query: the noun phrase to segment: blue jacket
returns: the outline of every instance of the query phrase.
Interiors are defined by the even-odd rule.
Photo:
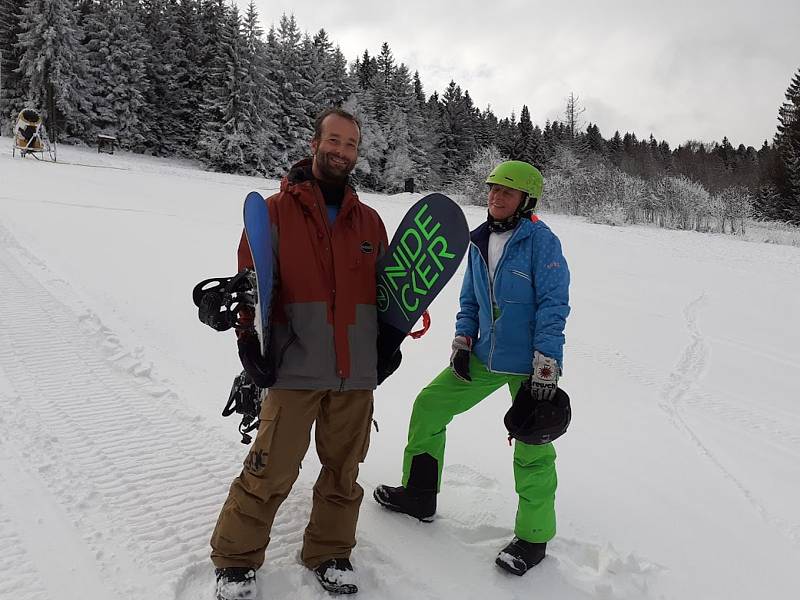
[[[456,335],[467,335],[473,339],[473,353],[492,372],[529,375],[532,371],[532,362],[534,350],[553,358],[563,367],[564,328],[569,311],[568,294],[570,275],[558,237],[543,223],[535,216],[532,220],[522,219],[506,244],[496,269],[494,284],[490,290],[488,267],[488,243],[490,232],[486,222],[472,232],[468,262],[460,297],[460,309],[456,319]]]

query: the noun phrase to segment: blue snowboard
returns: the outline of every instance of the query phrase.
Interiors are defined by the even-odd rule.
[[[269,325],[270,305],[273,281],[273,256],[270,219],[267,204],[263,197],[258,192],[250,192],[245,199],[244,208],[244,225],[246,236],[253,260],[255,273],[255,327],[259,340],[262,357],[266,357],[269,338]]]

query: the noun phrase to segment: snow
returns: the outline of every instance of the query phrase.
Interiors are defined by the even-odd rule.
[[[353,560],[362,599],[597,598],[620,599],[781,599],[795,596],[800,562],[800,413],[797,396],[800,374],[800,248],[745,242],[727,237],[640,227],[609,227],[545,213],[543,219],[560,235],[573,276],[572,314],[568,322],[563,383],[574,403],[570,432],[557,442],[559,532],[542,564],[522,579],[503,573],[493,564],[498,551],[512,538],[515,507],[511,454],[501,420],[510,400],[503,390],[455,420],[448,430],[448,450],[437,519],[428,525],[380,508],[370,496],[378,483],[398,484],[410,407],[417,392],[447,364],[461,272],[432,305],[433,327],[424,339],[405,343],[402,368],[376,392],[377,432],[359,479],[365,490]],[[238,366],[232,335],[216,333],[198,322],[190,291],[200,279],[234,274],[243,198],[252,189],[268,195],[279,186],[277,181],[202,172],[191,163],[59,146],[60,165],[10,158],[10,139],[0,141],[0,223],[0,598],[4,600],[209,599],[215,586],[207,543],[221,504],[245,454],[234,420],[219,416]],[[295,488],[277,515],[267,561],[257,575],[260,598],[319,599],[329,597],[297,560],[319,462],[311,450]],[[418,195],[361,195],[381,213],[391,232]],[[471,226],[482,220],[482,208],[465,208]]]

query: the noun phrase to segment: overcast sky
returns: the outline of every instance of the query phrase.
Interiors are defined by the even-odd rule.
[[[800,66],[800,0],[672,0],[664,3],[647,0],[469,0],[458,2],[408,0],[398,3],[357,0],[343,2],[300,0],[255,0],[265,31],[285,13],[294,14],[301,29],[313,34],[323,27],[351,62],[367,48],[371,55],[377,54],[383,41],[388,42],[396,59],[419,71],[427,94],[443,90],[452,78],[466,90],[481,109],[490,104],[497,117],[509,116],[527,103],[534,122],[544,127],[545,120],[561,119],[566,98],[572,90],[586,109],[584,120],[597,123],[606,138],[616,130],[634,132],[642,139],[652,134],[675,145],[690,139],[713,141],[727,135],[733,143],[757,146],[774,135],[778,108],[793,75]],[[249,0],[237,0],[244,9]]]

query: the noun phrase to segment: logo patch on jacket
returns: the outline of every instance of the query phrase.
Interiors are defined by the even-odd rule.
[[[367,241],[363,241],[361,244],[360,248],[362,253],[369,254],[373,252],[374,248],[371,242]]]

